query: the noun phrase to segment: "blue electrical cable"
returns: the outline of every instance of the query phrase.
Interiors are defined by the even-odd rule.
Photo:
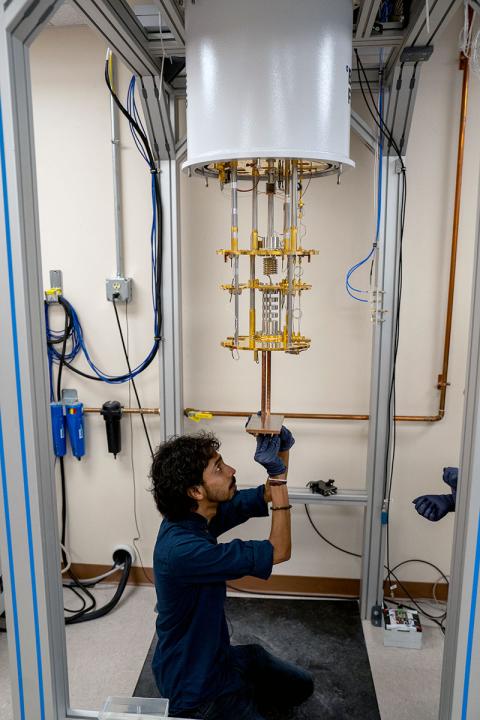
[[[157,296],[156,289],[157,265],[157,246],[156,242],[157,226],[156,196],[155,177],[152,173],[151,184],[152,206],[153,211],[152,215],[151,236],[150,234],[151,247],[151,251],[152,273],[151,277],[152,291],[152,301],[154,310],[155,324],[155,338],[158,334]]]
[[[135,75],[130,82],[127,95],[127,109],[130,116],[129,123],[133,139],[138,150],[150,168],[151,176],[152,220],[150,235],[152,271],[152,301],[154,316],[154,343],[146,358],[136,367],[129,372],[122,375],[112,375],[104,372],[93,362],[84,340],[82,327],[77,314],[72,305],[63,297],[59,300],[69,318],[70,326],[68,330],[56,331],[51,329],[49,321],[49,311],[50,303],[45,303],[45,315],[48,352],[50,391],[51,400],[54,401],[53,370],[53,365],[62,362],[69,366],[78,355],[82,353],[95,376],[86,376],[111,384],[118,384],[131,381],[139,374],[150,365],[158,350],[159,342],[159,334],[158,299],[156,283],[158,262],[157,253],[157,244],[158,216],[156,189],[156,169],[149,159],[149,155],[145,147],[145,141],[139,133],[139,129],[146,136],[145,130],[135,100]],[[66,331],[71,345],[70,350],[63,355],[56,349],[55,345],[63,341]],[[70,368],[82,375],[86,373]],[[132,123],[132,117],[137,126]]]
[[[375,240],[368,255],[349,269],[346,275],[345,282],[345,287],[348,294],[355,300],[364,303],[368,303],[367,299],[358,297],[354,293],[368,294],[368,290],[364,290],[354,287],[350,282],[351,276],[361,267],[368,262],[375,253],[378,246],[380,232],[382,203],[383,164],[382,160],[383,152],[383,135],[380,131],[378,140],[379,156],[378,185],[377,194],[377,218]],[[380,76],[379,101],[379,113],[382,121],[383,115],[383,72],[381,69]],[[382,68],[383,62],[383,51],[382,49],[380,61]]]
[[[158,334],[157,307],[156,276],[157,278],[157,245],[156,241],[157,225],[157,211],[155,177],[151,165],[142,145],[141,140],[133,124],[130,121],[130,130],[135,143],[140,153],[150,167],[152,173],[151,186],[152,208],[152,221],[150,238],[151,242],[151,252],[152,274],[151,280],[152,286],[152,300],[155,316],[155,338]],[[130,82],[127,95],[127,110],[145,135],[146,135],[145,129],[139,113],[135,98],[136,77],[133,75]]]
[[[133,116],[145,136],[147,134],[141,118],[136,104],[135,95],[136,78],[133,74],[130,84],[132,89],[131,90],[132,107],[133,111]]]
[[[129,113],[133,118],[144,134],[146,134],[142,121],[139,114],[135,99],[135,88],[136,80],[135,76],[132,76],[127,93],[127,109]],[[143,145],[143,142],[132,122],[129,122],[131,133],[136,146],[146,163],[151,166],[148,156]]]
[[[72,344],[70,351],[64,355],[63,360],[68,365],[80,353],[82,352],[88,364],[98,379],[110,384],[120,384],[129,381],[138,375],[150,364],[158,349],[158,340],[156,340],[146,358],[136,367],[129,373],[121,375],[112,375],[104,372],[96,366],[91,357],[84,340],[82,327],[77,314],[72,305],[62,296],[62,304],[66,309],[71,320],[72,325],[69,337]],[[59,339],[64,334],[50,329],[48,319],[48,312],[50,304],[46,303],[45,308],[47,323],[48,356],[50,365],[59,363],[62,357],[60,353],[51,342]],[[53,384],[51,381],[51,397],[53,397]],[[50,368],[50,374],[52,377],[52,372]]]

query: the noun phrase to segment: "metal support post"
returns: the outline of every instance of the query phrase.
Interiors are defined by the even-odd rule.
[[[156,156],[162,160],[170,159],[175,153],[175,141],[174,130],[175,124],[171,118],[174,102],[171,103],[163,85],[162,78],[158,76],[141,76],[141,100],[150,142]]]
[[[382,523],[382,513],[384,509],[386,478],[386,470],[388,466],[388,436],[393,423],[390,391],[394,359],[394,340],[397,303],[396,291],[399,265],[401,194],[402,181],[400,164],[397,158],[385,157],[383,161],[382,210],[381,226],[382,230],[377,250],[376,271],[376,290],[382,291],[383,307],[374,316],[370,402],[370,420],[367,462],[367,484],[368,501],[364,529],[361,593],[361,617],[369,618],[373,607],[382,603],[383,597],[385,527]]]
[[[370,126],[356,111],[352,110],[351,113],[351,128],[357,135],[371,152],[375,153],[378,145],[377,138]]]
[[[68,683],[62,591],[60,577],[60,553],[52,445],[50,429],[47,362],[35,169],[28,47],[56,9],[51,0],[13,0],[0,5],[0,225],[0,292],[5,301],[0,306],[0,399],[0,545],[7,617],[14,716],[16,720],[65,720],[67,714],[76,718],[94,717],[97,713],[69,710]],[[162,436],[183,432],[183,412],[181,355],[178,205],[178,167],[175,157],[160,162],[164,236],[163,261],[163,336],[161,348],[162,393],[161,402]],[[136,75],[158,76],[160,68],[149,55],[133,14],[122,0],[93,2],[82,0],[79,6]],[[155,99],[161,111],[170,111],[171,104],[163,97]]]
[[[463,4],[462,0],[437,0],[430,2],[429,15],[429,22],[427,22],[426,4],[425,0],[412,0],[409,16],[408,32],[404,34],[402,43],[393,48],[388,59],[385,76],[389,85],[394,72],[401,64],[401,55],[406,48],[428,46],[433,45],[447,26],[454,15]]]
[[[391,131],[394,139],[402,155],[406,153],[417,92],[422,64],[398,64],[393,72],[393,78],[390,90],[385,100],[386,113],[385,124]]]
[[[472,303],[462,446],[460,462],[461,469],[456,500],[454,543],[451,564],[451,577],[448,606],[448,616],[443,661],[439,718],[445,720],[456,718],[463,720],[476,720],[480,715],[480,696],[478,689],[480,682],[480,604],[478,595],[480,564],[480,209],[479,205],[477,224],[477,243],[475,256]]]
[[[0,407],[0,532],[14,715],[15,719],[64,720],[67,710],[67,673],[63,603],[60,575],[60,554],[49,408],[48,377],[38,219],[28,47],[24,43],[23,16],[31,27],[32,19],[19,2],[10,4],[8,17],[2,5],[0,11],[0,240],[0,291],[3,301],[0,305]],[[39,3],[33,14],[36,18],[45,16],[47,3]]]
[[[171,31],[177,44],[183,47],[185,46],[185,23],[184,18],[174,0],[153,0],[155,5],[158,7],[161,13],[162,21],[165,19],[166,23]],[[160,32],[162,32],[162,28],[160,26]]]
[[[183,434],[184,429],[181,312],[181,266],[180,253],[179,176],[180,170],[179,163],[174,159],[160,162],[160,182],[162,201],[163,227],[162,311],[163,319],[162,341],[160,347],[160,376],[161,390],[160,396],[161,420],[161,437],[162,441],[174,435]]]
[[[167,158],[160,161],[160,184],[162,200],[163,232],[162,306],[163,312],[163,326],[160,359],[161,385],[160,407],[161,411],[161,438],[164,440],[174,435],[182,435],[184,430],[183,369],[182,338],[181,279],[180,206],[180,160],[175,151],[175,138],[173,130],[177,125],[175,114],[177,110],[177,103],[168,101],[163,86],[155,107],[168,109],[169,115],[163,114],[163,125],[165,131],[163,138]],[[147,131],[152,142],[152,126],[147,122]]]
[[[119,116],[119,110],[112,96],[110,96],[111,133],[112,155],[113,192],[114,206],[115,230],[116,264],[116,276],[124,278],[123,230],[122,223],[121,188],[120,149]],[[113,53],[110,57],[111,79],[112,85],[115,91],[116,63],[116,59]]]

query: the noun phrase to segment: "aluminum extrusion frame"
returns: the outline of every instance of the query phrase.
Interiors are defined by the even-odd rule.
[[[50,0],[5,0],[0,3],[0,186],[0,266],[7,271],[0,274],[0,291],[5,301],[0,307],[0,395],[0,546],[7,612],[14,712],[16,720],[65,720],[66,716],[81,718],[97,717],[97,712],[69,711],[62,595],[58,570],[60,559],[56,514],[51,441],[49,428],[44,319],[40,300],[42,293],[28,51],[28,47],[59,4]],[[476,626],[479,557],[477,528],[480,508],[478,472],[480,442],[477,428],[480,302],[480,272],[477,259],[470,370],[462,465],[465,491],[459,490],[455,556],[457,563],[451,606],[451,629],[447,636],[441,718],[460,717],[457,711],[479,679],[478,645],[473,632]],[[381,598],[383,563],[381,512],[383,500],[381,472],[386,450],[385,432],[389,419],[387,391],[392,359],[392,336],[387,320],[375,329],[371,410],[374,415],[369,443],[368,468],[368,504],[364,552],[362,614]],[[166,233],[173,238],[164,255],[165,280],[164,307],[171,305],[164,333],[167,356],[162,358],[164,386],[177,374],[164,410],[163,436],[182,427],[179,281],[178,218],[178,168],[173,147],[160,162]],[[76,0],[76,4],[126,64],[139,76],[156,78],[160,76],[161,66],[152,55],[148,40],[124,0]],[[417,0],[413,6],[418,15],[414,44],[428,44],[462,2],[442,0],[432,3],[432,33],[425,35],[424,3]],[[385,237],[397,235],[398,203],[396,160],[385,158],[385,198],[388,202],[384,225]],[[385,247],[380,265],[385,275],[384,289],[393,287],[398,260],[398,242]],[[460,710],[466,720],[478,716],[475,700]],[[401,45],[392,57],[391,72],[397,71]],[[464,579],[463,596],[459,588],[459,575]],[[175,339],[167,339],[172,327],[177,334]],[[467,535],[462,542],[463,520]],[[460,562],[465,548],[465,563]]]
[[[394,344],[397,297],[395,290],[397,286],[399,267],[401,195],[401,167],[398,158],[386,156],[383,160],[383,170],[381,234],[377,251],[377,270],[375,286],[384,293],[381,311],[374,323],[372,346],[372,362],[370,400],[370,418],[367,460],[366,482],[368,497],[364,529],[360,611],[363,618],[369,618],[373,607],[383,602],[385,532],[386,526],[382,524],[382,513],[384,506],[386,481],[385,477],[389,454],[388,434],[393,424],[393,416],[390,391],[394,362]]]
[[[455,517],[454,542],[451,564],[451,579],[447,612],[448,616],[443,662],[439,719],[446,720],[457,718],[464,720],[477,720],[480,716],[480,695],[478,691],[480,684],[480,613],[479,590],[480,560],[480,203],[477,221],[477,240],[475,256],[469,344],[462,444]]]
[[[65,720],[66,716],[79,718],[98,717],[98,712],[69,710],[67,665],[62,591],[59,570],[61,557],[56,516],[56,497],[49,412],[48,377],[42,283],[28,48],[60,3],[49,0],[11,0],[0,4],[0,263],[0,291],[4,300],[0,307],[0,397],[0,543],[7,615],[13,708],[15,720]],[[163,290],[164,324],[161,358],[165,394],[162,398],[162,436],[180,432],[183,425],[183,400],[181,396],[181,364],[178,229],[178,166],[174,158],[160,162],[164,233],[164,285]],[[143,76],[159,76],[161,67],[150,55],[134,15],[124,0],[83,0],[77,5],[132,71]]]

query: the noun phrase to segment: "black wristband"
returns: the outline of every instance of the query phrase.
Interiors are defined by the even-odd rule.
[[[290,504],[286,506],[271,506],[271,510],[273,511],[284,510],[289,510],[293,507]]]

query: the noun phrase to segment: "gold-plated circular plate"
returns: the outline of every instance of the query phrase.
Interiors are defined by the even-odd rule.
[[[291,345],[287,346],[282,336],[262,336],[257,334],[252,340],[249,336],[239,336],[237,344],[232,337],[228,337],[220,344],[224,347],[231,350],[246,351],[263,351],[282,352],[297,353],[306,350],[310,347],[311,340],[303,336],[293,335]]]
[[[324,160],[318,160],[300,159],[298,162],[298,169],[299,179],[305,178],[307,179],[320,177],[341,172],[341,164]],[[239,180],[252,180],[253,176],[253,169],[256,168],[256,172],[255,176],[260,180],[267,180],[269,159],[265,158],[259,158],[258,160],[250,159],[240,159],[235,161],[237,164],[237,176]],[[217,178],[224,173],[229,171],[230,167],[229,161],[220,163],[216,162],[208,163],[199,167],[195,168],[195,173],[201,176]],[[284,174],[285,163],[285,159],[281,158],[273,158],[276,176],[281,178]]]

